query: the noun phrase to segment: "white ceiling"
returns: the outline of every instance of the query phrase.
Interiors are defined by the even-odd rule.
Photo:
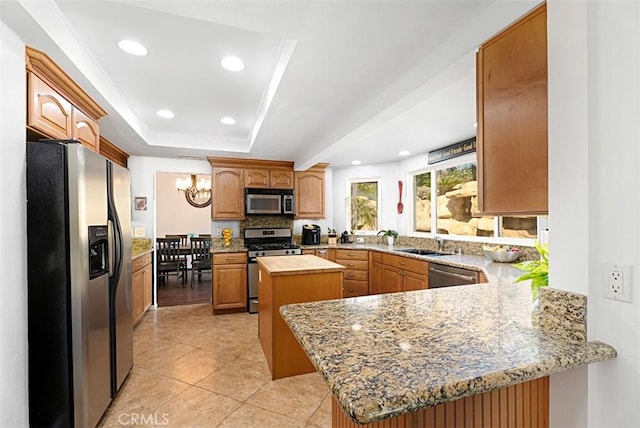
[[[408,150],[415,155],[471,137],[475,132],[475,94],[474,51],[479,44],[534,7],[537,1],[185,1],[177,0],[131,1],[2,0],[0,15],[28,44],[49,54],[107,110],[108,115],[100,120],[101,133],[132,156],[191,157],[222,156],[293,160],[298,170],[325,161],[336,167],[348,165],[356,158],[367,164],[399,160],[398,150]],[[115,44],[123,37],[141,42],[150,50],[148,56],[136,57],[122,52]],[[247,69],[235,74],[218,66],[221,58],[230,53],[243,59]],[[175,111],[175,119],[161,119],[154,113],[161,108]],[[238,122],[231,126],[219,123],[223,116],[233,116]]]

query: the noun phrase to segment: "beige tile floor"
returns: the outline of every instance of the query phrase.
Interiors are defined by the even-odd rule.
[[[134,366],[122,389],[101,420],[99,427],[148,426],[179,427],[331,427],[331,403],[328,388],[317,373],[303,375],[272,381],[270,373],[257,336],[257,315],[245,313],[212,316],[209,304],[165,307],[149,311],[134,330]]]

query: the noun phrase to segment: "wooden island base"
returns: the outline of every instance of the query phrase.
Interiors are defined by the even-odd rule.
[[[376,422],[364,425],[357,424],[348,418],[334,397],[332,399],[332,428],[359,428],[363,427],[376,428],[433,427],[479,427],[483,428],[518,427],[536,427],[545,428],[549,426],[549,377],[541,378],[450,402]]]

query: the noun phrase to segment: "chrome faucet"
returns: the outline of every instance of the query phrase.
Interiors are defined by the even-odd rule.
[[[437,249],[436,251],[440,252],[443,250],[443,246],[444,242],[443,243],[443,238],[439,236],[436,236],[435,239],[437,243]]]

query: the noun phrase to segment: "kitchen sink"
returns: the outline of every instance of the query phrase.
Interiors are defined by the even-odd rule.
[[[399,249],[396,251],[412,254],[428,256],[437,256],[450,255],[450,253],[440,252],[432,250],[421,249],[415,248],[409,248],[405,249]]]

